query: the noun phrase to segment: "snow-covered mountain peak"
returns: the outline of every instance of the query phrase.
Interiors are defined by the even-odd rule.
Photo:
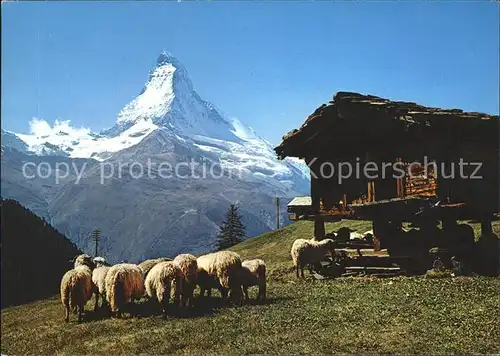
[[[181,62],[169,52],[164,50],[162,51],[157,60],[157,64],[151,73],[151,75],[165,67],[172,67],[176,69],[173,73],[173,79],[172,83],[173,87],[175,93],[183,89],[190,91],[194,90],[191,80],[188,74],[187,70]]]
[[[124,107],[120,112],[115,127],[110,130],[114,133],[120,133],[141,120],[150,120],[157,126],[172,130],[181,136],[205,136],[220,139],[237,141],[239,138],[232,133],[231,123],[223,117],[211,103],[203,100],[194,89],[186,68],[171,53],[164,51],[159,56],[155,67],[150,73],[147,83],[141,93]]]
[[[43,120],[35,119],[30,123],[31,133],[26,135],[2,133],[2,138],[19,149],[39,155],[59,155],[77,158],[93,158],[100,161],[109,159],[123,150],[140,144],[147,137],[156,132],[164,133],[169,140],[183,146],[187,150],[216,157],[220,164],[224,167],[244,169],[255,178],[272,180],[276,182],[304,185],[308,181],[304,174],[307,170],[303,163],[288,160],[278,161],[271,145],[239,120],[227,118],[211,103],[202,99],[194,89],[185,67],[169,52],[164,51],[160,54],[143,90],[120,111],[115,125],[96,134],[87,128],[73,128],[68,121],[56,121],[53,126]],[[147,151],[147,142],[140,146]]]
[[[117,124],[121,126],[127,123],[134,123],[139,120],[144,119],[150,119],[156,121],[166,116],[171,109],[176,97],[179,99],[192,96],[198,96],[194,92],[192,83],[187,71],[180,61],[167,51],[163,51],[159,56],[155,67],[151,71],[148,79],[141,93],[123,108],[118,115]]]
[[[186,70],[185,69],[184,65],[171,53],[165,50],[163,50],[158,57],[157,62],[157,67],[162,66],[166,64],[170,64],[177,68]]]
[[[123,108],[118,115],[117,124],[132,123],[144,119],[150,119],[162,117],[166,115],[170,109],[175,96],[174,89],[174,74],[178,69],[172,63],[164,61],[158,64],[150,74],[148,81],[141,93]]]

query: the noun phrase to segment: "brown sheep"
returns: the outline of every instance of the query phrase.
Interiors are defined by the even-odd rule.
[[[198,266],[196,257],[190,254],[180,254],[172,261],[177,265],[178,265],[182,273],[181,286],[181,305],[185,307],[192,305],[193,292],[196,286],[197,274]]]

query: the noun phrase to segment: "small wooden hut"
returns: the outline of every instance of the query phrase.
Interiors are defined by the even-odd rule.
[[[295,221],[307,218],[311,211],[311,196],[298,196],[291,201],[287,204],[287,208],[288,216],[290,220]]]
[[[494,213],[498,212],[499,196],[499,117],[482,113],[426,107],[412,102],[393,101],[375,96],[348,92],[338,92],[331,102],[316,109],[299,129],[294,130],[283,137],[283,141],[275,150],[280,158],[295,157],[304,159],[311,169],[311,207],[313,214],[306,217],[315,220],[315,238],[321,238],[325,235],[324,221],[346,218],[360,218],[373,220],[374,236],[383,243],[390,239],[390,230],[404,222],[412,222],[425,215],[425,221],[443,221],[443,227],[454,224],[458,219],[481,219],[483,231],[491,232],[491,220]],[[348,164],[354,172],[348,176]]]

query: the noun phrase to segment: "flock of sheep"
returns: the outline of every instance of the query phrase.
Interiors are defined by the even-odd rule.
[[[62,304],[65,308],[65,322],[69,321],[70,310],[78,313],[78,321],[81,321],[85,305],[95,293],[95,311],[98,307],[100,296],[102,300],[101,305],[107,305],[115,316],[120,317],[125,308],[135,300],[145,296],[151,301],[156,300],[161,306],[163,313],[167,312],[173,288],[174,305],[184,309],[193,305],[193,293],[196,286],[200,286],[200,299],[210,295],[213,288],[218,289],[224,299],[239,305],[249,299],[248,288],[257,285],[259,289],[257,299],[266,299],[266,266],[264,261],[260,259],[243,261],[237,253],[229,251],[221,251],[196,257],[190,254],[180,254],[172,260],[167,258],[148,259],[138,264],[122,263],[111,266],[101,257],[92,258],[85,254],[77,256],[74,261],[74,268],[65,273],[62,279],[60,288]],[[304,277],[304,268],[312,266],[324,260],[326,255],[334,256],[335,241],[329,238],[318,241],[313,238],[309,240],[303,239],[295,240],[290,251],[297,278]]]
[[[238,254],[230,251],[221,251],[204,255],[197,258],[190,254],[181,254],[173,260],[166,258],[161,258],[146,260],[139,264],[121,263],[110,267],[102,257],[92,258],[85,254],[77,256],[74,261],[74,268],[65,273],[61,281],[60,290],[62,303],[65,308],[65,322],[69,321],[70,311],[76,312],[80,322],[86,304],[95,294],[95,302],[94,311],[98,308],[100,296],[102,300],[101,306],[107,305],[115,316],[120,317],[125,308],[135,300],[146,296],[151,301],[156,300],[161,306],[163,313],[166,313],[170,302],[172,288],[174,296],[174,305],[183,308],[189,308],[193,303],[193,292],[197,285],[200,287],[200,300],[205,296],[205,291],[210,297],[212,288],[217,288],[225,300],[229,300],[238,305],[243,304],[243,299],[248,300],[248,288],[252,286],[259,286],[258,299],[266,299],[266,266],[264,261],[260,259],[242,261]]]

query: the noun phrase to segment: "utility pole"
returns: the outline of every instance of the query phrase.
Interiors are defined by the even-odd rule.
[[[98,245],[100,238],[101,231],[98,229],[97,229],[92,232],[92,237],[95,242],[95,257],[99,256],[98,255]]]
[[[276,201],[277,217],[277,229],[281,228],[280,227],[280,198],[278,197],[276,197]]]

